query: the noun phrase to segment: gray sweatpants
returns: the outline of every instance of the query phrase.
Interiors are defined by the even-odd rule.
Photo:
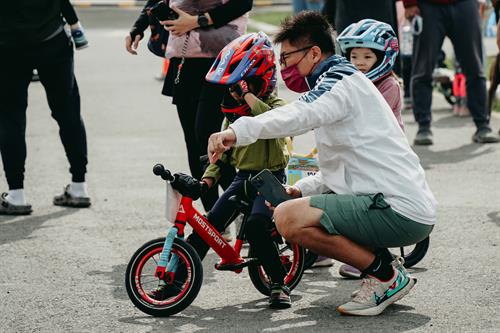
[[[443,5],[432,4],[424,1],[418,2],[423,20],[423,30],[416,40],[413,56],[412,77],[413,110],[415,118],[420,128],[429,128],[432,118],[431,114],[432,92],[432,73],[437,61],[445,36],[449,37],[454,47],[455,54],[461,66],[466,77],[467,104],[477,128],[487,127],[489,123],[489,116],[486,105],[486,84],[483,69],[483,49],[481,39],[480,21],[477,0],[461,0],[453,4]]]

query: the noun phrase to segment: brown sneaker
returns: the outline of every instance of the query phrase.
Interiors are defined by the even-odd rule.
[[[70,194],[69,191],[69,185],[67,185],[64,189],[64,190],[63,194],[54,197],[53,202],[54,205],[61,206],[81,208],[85,208],[90,206],[91,205],[90,198],[88,197],[76,197]]]
[[[6,197],[7,197],[8,193],[5,192],[0,195],[0,215],[28,215],[32,213],[32,207],[30,204],[22,205],[15,205],[9,202]]]

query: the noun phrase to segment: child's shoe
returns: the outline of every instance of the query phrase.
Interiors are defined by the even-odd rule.
[[[412,289],[416,282],[416,279],[410,277],[406,270],[402,269],[397,265],[398,269],[394,269],[394,276],[390,280],[385,282],[369,276],[363,280],[361,288],[355,295],[351,301],[338,307],[337,310],[342,314],[348,315],[371,316],[377,315],[383,312],[386,307],[399,300],[407,294]]]
[[[81,27],[79,28],[72,28],[71,31],[71,35],[75,44],[75,47],[78,51],[78,49],[82,49],[88,47],[88,42],[85,36],[83,29]]]
[[[326,267],[330,267],[334,265],[334,260],[330,258],[323,256],[320,255],[311,267],[313,268]]]
[[[269,307],[273,309],[285,309],[291,307],[290,290],[285,286],[278,284],[272,284],[270,288]]]
[[[357,279],[361,278],[361,271],[354,267],[346,264],[344,264],[340,266],[339,270],[339,274],[344,277],[348,278]]]

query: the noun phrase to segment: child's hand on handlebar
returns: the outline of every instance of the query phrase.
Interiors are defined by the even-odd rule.
[[[174,176],[174,181],[171,182],[172,187],[184,196],[191,198],[194,200],[196,200],[209,189],[209,185],[206,181],[201,182],[189,175],[182,173],[175,173]]]

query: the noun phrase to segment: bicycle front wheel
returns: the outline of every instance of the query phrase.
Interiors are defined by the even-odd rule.
[[[154,316],[169,316],[177,313],[183,310],[193,302],[200,290],[203,278],[203,270],[200,258],[191,245],[180,239],[175,239],[172,246],[171,255],[176,255],[178,259],[176,274],[172,283],[161,280],[155,276],[156,267],[165,242],[165,238],[159,238],[146,243],[134,253],[127,267],[125,281],[127,293],[133,304],[140,310],[147,314]]]

